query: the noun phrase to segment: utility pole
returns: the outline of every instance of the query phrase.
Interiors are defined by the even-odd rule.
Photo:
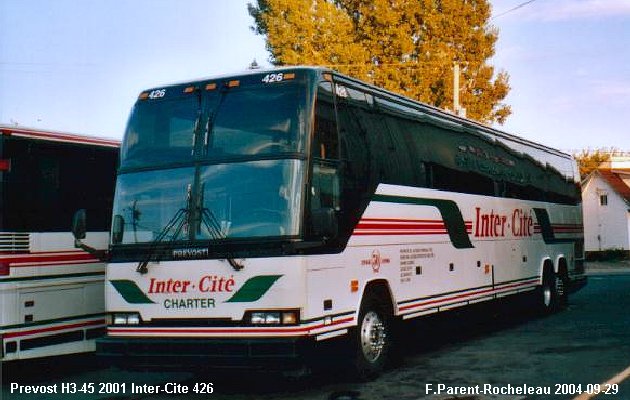
[[[466,108],[461,107],[459,97],[459,84],[460,72],[459,63],[455,62],[453,69],[454,76],[453,77],[453,106],[454,110],[453,110],[455,114],[461,117],[466,117]]]

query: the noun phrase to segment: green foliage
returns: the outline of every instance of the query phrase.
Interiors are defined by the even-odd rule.
[[[494,45],[497,39],[497,31],[489,25],[491,10],[488,0],[257,0],[255,5],[248,3],[248,9],[255,22],[254,31],[265,36],[272,63],[279,65],[298,65],[303,64],[329,66],[349,75],[387,89],[441,108],[453,109],[453,65],[458,62],[461,71],[460,104],[466,108],[469,117],[485,123],[498,122],[502,124],[511,113],[510,107],[502,102],[509,90],[508,75],[505,71],[497,73],[487,61],[494,55]]]

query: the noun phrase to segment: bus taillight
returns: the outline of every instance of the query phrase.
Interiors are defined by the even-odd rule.
[[[4,261],[0,261],[0,276],[5,276],[10,274],[10,267],[9,263]]]

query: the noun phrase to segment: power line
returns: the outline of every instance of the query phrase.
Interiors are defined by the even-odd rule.
[[[518,10],[536,1],[537,0],[529,0],[524,2],[523,2],[512,8],[503,12],[492,17],[491,20],[493,20],[500,17]]]

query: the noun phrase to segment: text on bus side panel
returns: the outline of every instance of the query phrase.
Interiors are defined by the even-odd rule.
[[[475,207],[475,221],[473,233],[475,237],[505,237],[510,234],[513,237],[531,237],[534,233],[534,221],[531,213],[520,208],[514,209],[510,214],[501,214],[492,210],[487,211],[480,208],[482,207]]]

